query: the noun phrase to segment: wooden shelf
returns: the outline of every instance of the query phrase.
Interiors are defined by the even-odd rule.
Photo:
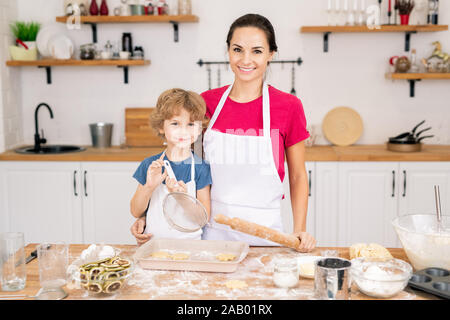
[[[450,79],[450,73],[388,73],[387,72],[386,77],[390,79],[409,80],[435,79],[437,80],[442,79]]]
[[[198,16],[192,15],[163,15],[159,16],[147,15],[140,15],[138,16],[80,16],[78,20],[72,16],[62,16],[56,17],[56,21],[64,23],[68,22],[93,23],[162,23],[174,21],[177,22],[190,23],[198,22],[199,20]]]
[[[426,80],[426,79],[431,80],[442,80],[449,79],[450,81],[450,73],[386,73],[386,75],[385,75],[387,79],[396,80],[406,80],[409,82],[410,86],[410,97],[414,97],[415,95],[415,84],[417,81]]]
[[[40,59],[42,60],[28,61],[6,61],[6,65],[12,67],[32,66],[46,69],[47,84],[52,84],[51,75],[51,68],[55,66],[115,66],[123,69],[124,73],[124,83],[128,85],[129,71],[129,66],[142,66],[151,64],[149,60],[84,60],[70,59],[66,60],[50,59]]]
[[[448,25],[381,25],[381,26],[370,28],[367,26],[304,26],[300,28],[300,33],[323,33],[324,47],[324,52],[328,52],[328,46],[329,34],[334,33],[371,33],[394,32],[405,32],[405,51],[409,51],[410,47],[410,35],[419,32],[429,32],[448,31]]]
[[[6,64],[8,66],[40,66],[44,67],[51,66],[141,66],[150,64],[150,60],[83,60],[71,59],[67,60],[49,59],[40,59],[42,60],[28,61],[7,61]]]
[[[358,33],[369,32],[367,33],[376,32],[430,32],[444,31],[448,30],[448,25],[383,25],[378,28],[370,28],[367,26],[305,26],[301,27],[300,32],[303,33],[321,33],[325,32],[336,33]]]
[[[71,16],[62,16],[56,17],[56,21],[62,23],[76,24],[79,23],[87,24],[91,25],[93,38],[93,42],[97,43],[97,24],[116,23],[170,23],[173,25],[174,33],[174,41],[178,42],[179,36],[178,38],[179,23],[194,23],[199,21],[198,16],[192,15],[162,15],[158,16],[148,15],[141,15],[137,16],[77,16],[79,17]]]

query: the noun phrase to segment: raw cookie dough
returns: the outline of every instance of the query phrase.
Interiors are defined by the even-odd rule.
[[[305,276],[303,277],[313,278],[315,274],[315,267],[314,263],[304,263],[299,266],[300,275]]]
[[[358,258],[361,257],[366,258],[377,261],[383,261],[388,260],[394,258],[387,249],[380,245],[375,243],[365,244],[367,243],[358,243],[352,245],[349,249],[349,253],[350,259]]]
[[[230,280],[225,283],[225,286],[231,289],[240,289],[248,287],[247,283],[245,281],[237,280]]]
[[[156,251],[158,252],[153,252],[151,255],[153,258],[166,259],[170,258],[170,254],[168,252],[164,251]]]
[[[233,254],[227,253],[221,253],[216,256],[216,258],[220,261],[232,261],[237,257]]]
[[[185,260],[189,258],[189,254],[183,253],[176,253],[171,256],[171,258],[174,260]]]

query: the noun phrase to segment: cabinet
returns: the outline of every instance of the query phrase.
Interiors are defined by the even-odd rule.
[[[359,162],[344,163],[339,163],[339,182],[338,186],[339,200],[338,216],[339,218],[338,224],[339,228],[337,246],[349,246],[355,243],[362,242],[375,242],[387,247],[397,247],[397,241],[395,231],[390,222],[396,217],[398,192],[397,193],[396,174],[398,163],[394,162],[379,162],[373,163],[367,162],[363,163]]]
[[[0,163],[0,169],[1,231],[24,231],[26,243],[37,243],[47,241],[64,241],[68,243],[90,243],[135,244],[135,240],[129,230],[134,220],[129,211],[129,203],[137,185],[131,176],[140,163],[134,162],[4,162]]]
[[[450,215],[450,162],[401,162],[399,170],[399,215],[412,214],[432,214],[436,212],[434,186],[439,184],[442,214]]]

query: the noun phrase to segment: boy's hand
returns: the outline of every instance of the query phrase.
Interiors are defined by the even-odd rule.
[[[142,217],[142,218],[137,219],[133,224],[130,229],[131,232],[136,239],[138,246],[139,246],[147,242],[152,236],[152,234],[143,234],[146,224],[146,217]]]
[[[177,181],[168,177],[166,177],[165,182],[168,189],[170,193],[175,192],[180,192],[187,193],[187,188],[186,184],[182,181]]]
[[[165,171],[163,175],[162,170],[164,166],[163,158],[164,156],[164,152],[159,159],[152,162],[148,169],[147,173],[147,177],[145,187],[152,189],[152,190],[162,183],[167,176],[167,171]]]

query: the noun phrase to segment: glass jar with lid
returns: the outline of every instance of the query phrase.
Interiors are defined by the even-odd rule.
[[[93,60],[95,57],[95,51],[96,49],[95,44],[91,43],[83,45],[80,46],[80,59],[85,60]]]

